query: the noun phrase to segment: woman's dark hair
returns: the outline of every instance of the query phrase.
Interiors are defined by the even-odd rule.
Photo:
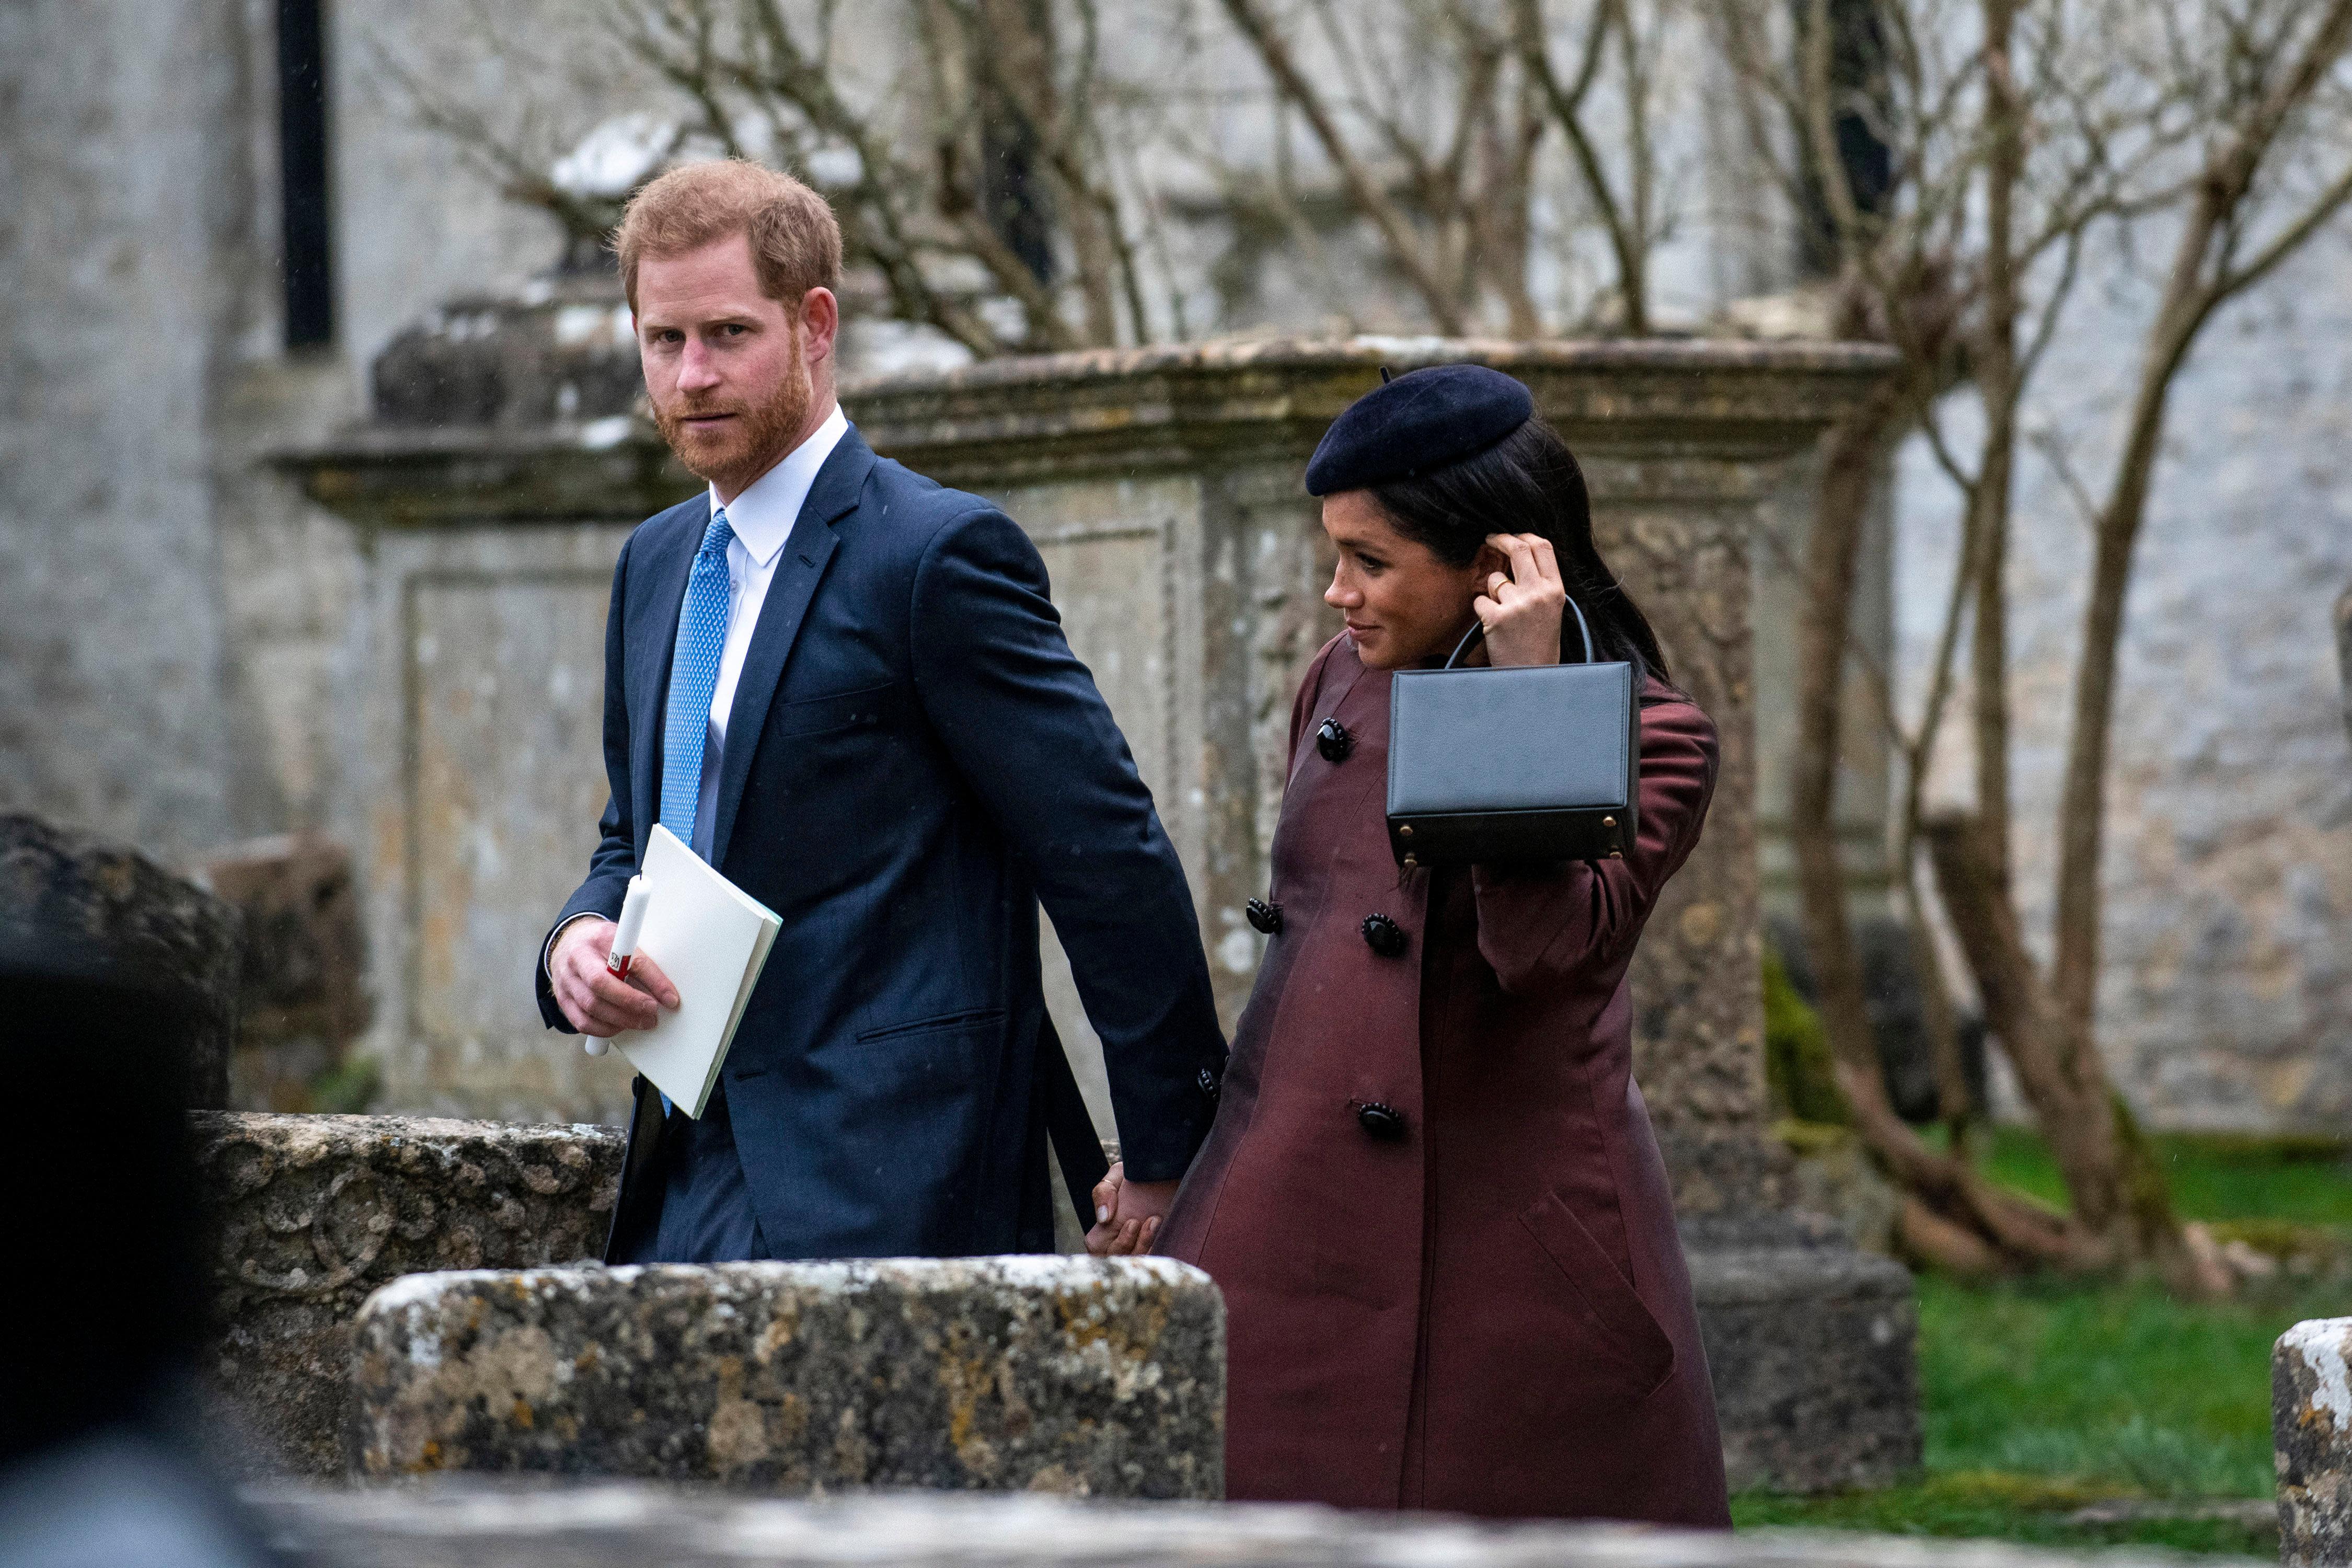
[[[1422,474],[1370,486],[1370,493],[1398,532],[1429,549],[1449,566],[1466,566],[1490,533],[1533,532],[1551,542],[1568,590],[1591,622],[1597,658],[1633,664],[1637,691],[1644,676],[1672,679],[1652,627],[1600,554],[1592,538],[1588,489],[1581,470],[1564,440],[1538,417],[1486,450]],[[1578,647],[1572,613],[1563,627],[1564,648]]]

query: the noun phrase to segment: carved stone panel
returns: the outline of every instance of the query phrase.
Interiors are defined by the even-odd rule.
[[[218,1340],[205,1373],[226,1406],[242,1468],[322,1476],[341,1473],[341,1434],[349,1403],[350,1321],[373,1289],[404,1274],[434,1269],[527,1267],[600,1256],[617,1184],[622,1144],[618,1131],[597,1126],[531,1126],[428,1119],[200,1112],[191,1116],[192,1145],[211,1226],[211,1291]]]
[[[608,788],[600,741],[608,573],[554,572],[505,574],[425,574],[411,584],[405,650],[411,715],[406,777],[412,945],[404,979],[410,999],[409,1048],[418,1058],[404,1079],[430,1096],[502,1114],[584,1113],[625,1093],[625,1068],[544,1036],[530,1003],[530,957],[583,873]]]
[[[1199,486],[1184,477],[1140,482],[1108,480],[1022,488],[991,496],[1031,534],[1047,568],[1055,603],[1074,652],[1088,667],[1124,737],[1181,857],[1191,866],[1199,858],[1197,763],[1186,768],[1186,738],[1179,722],[1181,648],[1177,619],[1183,571],[1177,555],[1199,508]],[[1045,916],[1042,957],[1047,1002],[1097,1124],[1104,1137],[1117,1137],[1099,1042],[1085,1016],[1067,956],[1052,932],[1050,913]]]

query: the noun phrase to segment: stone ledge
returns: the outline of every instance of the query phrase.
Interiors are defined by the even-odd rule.
[[[2299,1322],[2275,1342],[2273,1359],[2273,1426],[2282,1561],[2291,1567],[2352,1563],[2352,1317]]]
[[[1802,450],[1893,368],[1891,351],[1864,343],[1765,343],[1727,339],[1576,342],[1365,336],[1343,339],[1260,339],[994,359],[957,370],[868,378],[844,385],[842,400],[874,448],[945,483],[991,489],[1039,479],[1190,471],[1244,459],[1301,464],[1332,418],[1391,369],[1468,361],[1497,366],[1528,383],[1542,410],[1588,462],[1772,462]],[[617,413],[600,418],[428,428],[385,423],[352,427],[314,447],[272,458],[321,505],[370,525],[403,527],[568,519],[633,521],[693,489],[646,421]],[[1727,482],[1719,472],[1696,491],[1714,495]]]
[[[815,1502],[731,1500],[618,1483],[545,1490],[441,1483],[357,1492],[281,1486],[246,1492],[274,1541],[325,1568],[770,1568],[886,1563],[899,1568],[1395,1568],[1416,1564],[1461,1568],[2057,1568],[2086,1558],[1996,1542],[1778,1531],[1695,1533],[1596,1524],[1487,1525],[1429,1515],[1351,1513],[1304,1506],[1077,1503],[1054,1498],[886,1496]],[[2178,1568],[2179,1557],[2124,1551],[2099,1553],[2101,1568]]]
[[[1224,1376],[1223,1302],[1205,1274],[1171,1260],[1035,1257],[465,1272],[410,1277],[374,1293],[354,1324],[351,1469],[369,1479],[446,1469],[620,1476],[801,1492],[881,1487],[1052,1491],[1081,1496],[1201,1499],[1222,1496]]]
[[[371,1291],[401,1276],[438,1268],[529,1266],[599,1256],[617,1183],[623,1143],[618,1130],[591,1125],[537,1126],[421,1118],[198,1112],[190,1118],[194,1155],[212,1222],[210,1288],[218,1338],[205,1371],[236,1435],[230,1458],[244,1468],[327,1477],[340,1474],[348,1388],[350,1321]]]

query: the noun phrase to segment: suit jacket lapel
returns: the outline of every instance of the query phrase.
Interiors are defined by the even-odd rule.
[[[631,717],[631,767],[635,846],[640,861],[659,813],[658,773],[667,679],[690,568],[709,517],[707,496],[684,504],[700,520],[698,525],[676,529],[674,541],[635,567],[639,577],[632,591],[651,596],[639,600],[644,614],[631,616],[638,652],[631,675],[625,707]]]
[[[877,459],[853,426],[845,432],[819,471],[784,546],[752,637],[730,712],[711,844],[711,864],[722,867],[748,774],[777,685],[812,601],[840,540],[831,525],[856,508],[866,478]]]

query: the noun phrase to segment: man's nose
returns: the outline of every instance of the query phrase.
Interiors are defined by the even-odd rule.
[[[691,393],[708,390],[719,384],[721,378],[718,373],[714,357],[698,341],[689,340],[682,353],[677,384],[681,391]]]

